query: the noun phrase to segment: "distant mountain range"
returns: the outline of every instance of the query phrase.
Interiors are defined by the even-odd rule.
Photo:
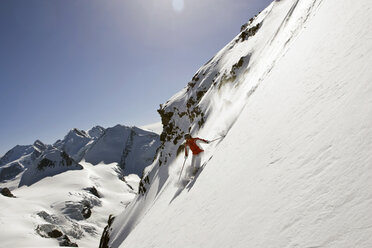
[[[136,174],[141,177],[144,168],[151,163],[154,158],[155,153],[160,143],[158,134],[135,127],[129,127],[118,125],[111,128],[105,128],[98,126],[94,127],[88,131],[80,130],[75,128],[69,131],[65,137],[61,140],[57,140],[54,144],[50,145],[45,144],[39,140],[35,141],[33,145],[16,146],[7,152],[0,160],[0,182],[7,182],[12,181],[13,188],[17,178],[20,178],[19,186],[32,184],[47,176],[52,176],[68,170],[84,169],[78,162],[84,160],[95,165],[101,163],[118,163],[119,168],[123,170],[123,175]]]
[[[38,139],[32,145],[16,146],[7,152],[0,160],[0,188],[2,196],[0,194],[0,226],[3,231],[10,222],[15,229],[10,228],[4,233],[5,237],[0,233],[1,244],[10,247],[18,247],[34,245],[36,247],[61,245],[66,246],[82,245],[86,247],[96,246],[108,216],[113,213],[118,213],[131,202],[138,191],[139,181],[145,167],[151,164],[154,159],[160,143],[159,134],[140,128],[117,125],[110,128],[105,128],[97,126],[87,131],[81,130],[75,128],[69,131],[63,139],[57,141],[53,144],[45,144]]]

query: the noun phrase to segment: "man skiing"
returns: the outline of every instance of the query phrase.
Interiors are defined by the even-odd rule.
[[[198,138],[194,138],[189,134],[187,134],[184,136],[185,140],[185,160],[187,159],[188,155],[188,146],[192,152],[193,155],[192,160],[192,171],[193,175],[195,175],[200,167],[201,161],[201,157],[203,151],[204,153],[204,150],[199,147],[196,142],[199,141],[200,141],[204,142],[208,144],[211,142],[209,141],[204,139]]]

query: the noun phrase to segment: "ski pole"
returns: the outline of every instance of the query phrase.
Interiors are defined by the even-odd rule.
[[[180,173],[179,180],[180,180],[184,166],[187,159],[187,157],[185,157],[185,159]]]
[[[226,136],[222,136],[220,137],[215,139],[209,142],[210,143],[216,141],[225,137]]]

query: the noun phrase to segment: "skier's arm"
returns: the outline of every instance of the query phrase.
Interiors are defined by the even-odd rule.
[[[198,138],[196,138],[196,139],[206,143],[209,143],[209,141],[204,139]]]

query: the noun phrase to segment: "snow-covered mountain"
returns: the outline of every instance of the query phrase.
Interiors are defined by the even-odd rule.
[[[100,236],[110,214],[117,214],[128,205],[138,192],[139,181],[145,167],[149,165],[153,160],[160,143],[158,134],[135,127],[129,127],[119,125],[107,129],[97,126],[88,131],[73,129],[61,140],[56,141],[53,145],[47,145],[38,140],[32,145],[14,147],[0,159],[0,187],[1,191],[0,200],[0,247],[22,247],[69,246],[82,245],[86,247],[98,246]]]
[[[26,169],[28,171],[21,181],[21,187],[25,182],[25,180],[30,182],[33,181],[35,182],[46,176],[51,176],[70,169],[82,168],[76,164],[81,161],[86,152],[94,142],[96,140],[103,134],[104,128],[97,126],[86,132],[82,130],[74,129],[70,130],[63,140],[58,140],[52,145],[45,144],[39,140],[35,141],[33,145],[20,146],[18,145],[13,148],[4,155],[0,160],[0,182],[4,183],[12,188],[17,187],[21,177]],[[30,175],[29,179],[24,179]],[[92,132],[92,136],[88,135]],[[73,164],[75,166],[68,167]]]
[[[104,134],[92,146],[90,150],[85,153],[85,160],[93,164],[97,164],[102,162],[107,164],[117,162],[126,175],[131,174],[135,174],[142,176],[143,169],[150,164],[151,164],[154,159],[154,155],[160,144],[158,135],[157,134],[134,127],[127,127],[119,125],[106,129]]]
[[[19,183],[19,187],[25,185],[29,186],[38,181],[44,178],[49,176],[53,176],[69,170],[80,170],[84,168],[70,157],[65,151],[61,151],[51,146],[46,150],[34,161],[33,165],[28,168],[23,174]]]
[[[0,160],[0,182],[2,183],[6,182],[10,182],[11,187],[15,187],[13,185],[17,184],[19,180],[12,180],[15,179],[20,179],[21,174],[29,167],[33,164],[38,157],[47,149],[47,146],[40,141],[36,140],[33,145],[28,145],[22,146],[18,145],[13,148],[6,153]]]
[[[86,132],[83,130],[79,130],[75,128],[69,131],[69,133],[65,136],[63,140],[59,140],[54,143],[53,146],[59,149],[64,151],[77,161],[80,161],[84,156],[86,152],[95,141],[102,136],[105,131],[105,129],[99,126],[97,126]]]
[[[290,0],[275,1],[257,16],[241,27],[240,33],[208,62],[200,68],[186,87],[159,108],[164,128],[160,138],[162,143],[155,161],[146,169],[140,184],[140,195],[118,216],[110,218],[101,239],[100,247],[146,247],[243,247],[354,247],[363,248],[372,247],[372,215],[370,209],[372,201],[372,73],[370,69],[372,62],[372,2],[367,0],[353,1],[319,0],[308,1]],[[184,159],[182,152],[183,135],[189,132],[194,136],[211,140],[224,137],[204,147],[203,166],[193,180],[189,181],[184,177],[178,181]],[[191,164],[187,159],[183,176]]]
[[[152,162],[157,149],[160,144],[158,134],[135,127],[129,127],[118,125],[114,127],[105,129],[99,126],[97,126],[88,131],[80,130],[75,128],[69,131],[67,135],[61,140],[57,140],[53,145],[47,145],[38,140],[32,145],[21,146],[17,145],[5,154],[0,160],[0,182],[5,183],[12,188],[16,186],[29,185],[47,176],[52,176],[68,170],[83,168],[77,163],[83,160],[95,165],[101,163],[108,164],[117,162],[125,175],[134,174],[141,176],[144,168]]]

